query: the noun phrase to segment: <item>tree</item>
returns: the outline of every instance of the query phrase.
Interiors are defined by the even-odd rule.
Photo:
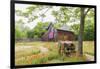
[[[88,22],[89,23],[85,25],[84,32],[83,40],[84,40],[87,41],[85,40],[89,41],[93,41],[94,39],[94,23]]]
[[[42,35],[47,31],[46,28],[46,26],[47,28],[49,23],[48,22],[42,23],[44,22],[38,22],[36,26],[30,31],[28,33],[28,37],[37,38],[41,38]]]
[[[82,47],[83,43],[83,36],[84,32],[85,20],[86,17],[88,12],[89,12],[91,8],[87,8],[81,7],[82,8],[78,7],[59,7],[59,9],[55,11],[53,8],[53,7],[42,5],[37,5],[39,6],[34,5],[25,9],[29,10],[27,12],[23,12],[19,10],[16,10],[16,14],[20,15],[18,16],[23,16],[27,18],[29,22],[28,23],[33,21],[34,20],[39,18],[44,18],[45,16],[46,18],[45,13],[49,11],[47,10],[52,10],[52,14],[55,18],[55,24],[56,26],[54,27],[59,27],[63,25],[64,24],[71,23],[75,23],[75,22],[79,23],[80,21],[80,26],[79,33],[78,42],[79,40],[78,47],[79,55],[83,55],[83,48],[82,50],[83,46]],[[33,34],[37,37],[40,37],[42,32],[39,31],[40,28],[41,30],[42,26],[43,25],[39,24],[34,28],[34,31],[37,32]],[[46,9],[45,12],[40,13],[42,14],[37,15],[36,13],[38,13],[44,10],[45,9]],[[41,20],[43,23],[43,19]]]
[[[29,30],[28,32],[27,30],[27,38],[34,38],[34,34],[33,30]]]
[[[80,13],[81,11],[80,24],[79,37],[79,38],[78,42],[79,40],[78,47],[79,56],[82,56],[83,54],[83,40],[84,28],[85,18],[90,9],[91,8],[85,9],[87,8],[81,8]]]
[[[33,6],[28,6],[25,10],[25,11],[20,10],[22,9],[16,9],[15,11],[17,16],[20,16],[26,18],[28,23],[29,23],[37,19],[41,18],[41,21],[43,21],[43,18],[46,17],[45,13],[49,11],[50,8],[51,10],[52,6],[47,6],[41,5],[43,6],[39,5],[31,5]],[[44,12],[41,12],[42,11]]]
[[[73,24],[71,27],[71,32],[72,30],[75,34],[76,35],[75,40],[78,40],[79,31],[80,27],[80,24]]]
[[[27,31],[31,30],[30,29],[29,27],[25,27],[24,24],[23,20],[21,19],[15,22],[15,38],[18,39],[27,38]]]
[[[86,19],[87,17],[85,19],[84,31],[83,40],[86,41],[93,41],[94,39],[94,20],[90,18],[88,19]],[[78,40],[79,31],[80,27],[80,24],[73,24],[71,27],[71,31],[73,31],[74,32],[76,36],[76,40]]]

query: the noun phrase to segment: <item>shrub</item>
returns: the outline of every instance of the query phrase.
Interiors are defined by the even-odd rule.
[[[49,60],[47,59],[49,58],[45,57],[40,58],[42,57],[38,58],[32,60],[32,64],[38,64],[45,63]]]
[[[49,52],[48,56],[48,60],[58,59],[60,56],[58,53],[53,51],[54,52]]]
[[[40,50],[38,49],[34,49],[33,51],[32,49],[32,54],[36,54],[40,53]]]

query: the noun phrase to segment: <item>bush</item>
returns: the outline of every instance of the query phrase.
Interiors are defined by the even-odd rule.
[[[42,57],[38,58],[32,60],[32,64],[40,64],[45,63],[49,60],[47,59],[49,58],[45,57],[40,58]]]
[[[34,49],[33,51],[32,49],[32,54],[36,54],[40,53],[40,50],[38,49]]]
[[[60,56],[58,53],[59,52],[50,52],[48,55],[48,60],[58,59]]]

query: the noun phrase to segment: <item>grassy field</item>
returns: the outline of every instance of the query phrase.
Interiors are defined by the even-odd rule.
[[[94,56],[94,42],[92,41],[84,41],[83,44],[83,52],[88,54]]]
[[[58,50],[58,46],[57,42],[43,42],[39,41],[41,42],[22,42],[16,43],[15,50],[15,64],[18,65],[24,65],[28,64],[26,65],[30,64],[28,65],[33,64],[43,64],[54,63],[58,63],[71,62],[75,62],[86,61],[86,57],[85,56],[81,57],[74,56],[70,57],[63,56],[59,55]],[[94,55],[94,42],[92,41],[84,41],[83,45],[84,55],[85,53],[87,54]]]

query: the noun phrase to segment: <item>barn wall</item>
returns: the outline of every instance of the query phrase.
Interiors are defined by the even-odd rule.
[[[49,35],[51,31],[52,33],[54,30],[53,26],[52,28],[53,25],[50,25],[49,28],[46,33],[42,36],[42,40],[45,41],[54,41],[54,39],[55,38],[49,39]],[[52,36],[54,37],[54,35]]]
[[[57,40],[61,40],[66,41],[66,40],[71,41],[73,41],[75,36],[74,35],[73,33],[69,32],[65,31],[67,32],[63,31],[58,31],[57,36]]]

